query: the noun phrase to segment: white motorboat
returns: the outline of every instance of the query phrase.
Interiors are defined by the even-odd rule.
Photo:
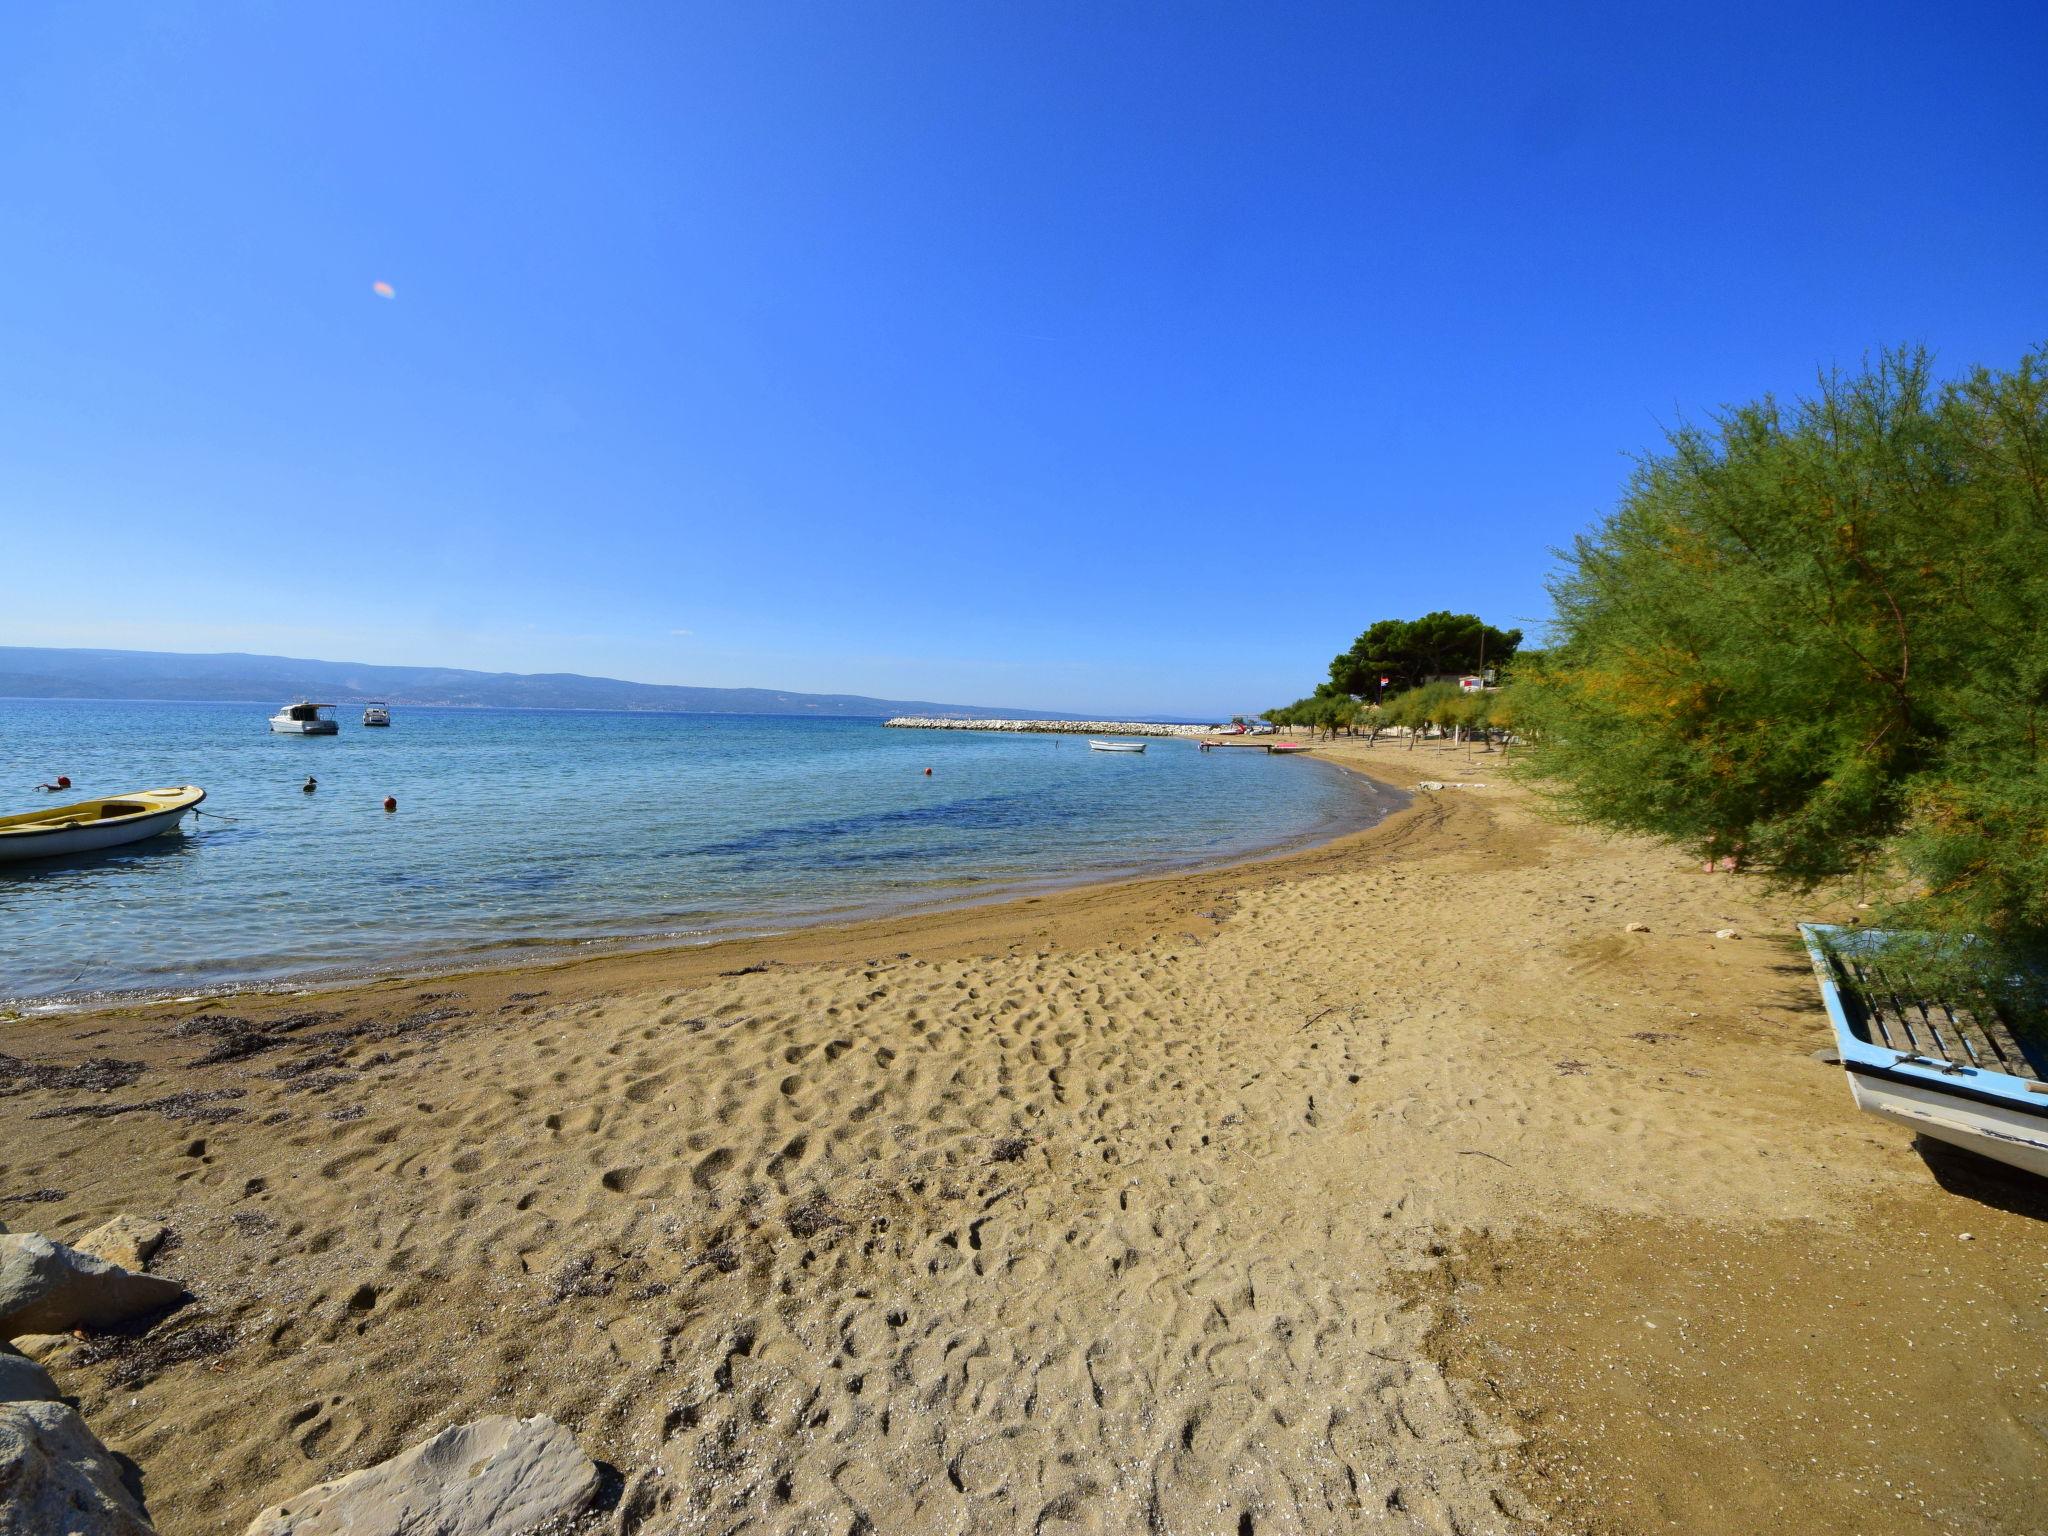
[[[1837,1041],[1837,1054],[1858,1107],[1928,1137],[2048,1178],[2048,1051],[2039,1040],[2015,1034],[1987,1001],[1974,1007],[1912,996],[1916,989],[1888,973],[1880,956],[1884,933],[1802,923],[1801,927]]]
[[[1091,750],[1104,752],[1143,753],[1146,749],[1147,744],[1142,742],[1116,742],[1091,739],[1088,744]]]
[[[362,715],[362,725],[366,727],[389,727],[391,723],[389,706],[381,702],[372,702],[367,705]]]
[[[324,716],[319,712],[335,708],[333,704],[309,702],[301,700],[284,706],[269,719],[270,731],[281,734],[320,735],[338,734],[339,723],[330,716]]]
[[[22,859],[85,854],[136,842],[171,830],[206,797],[203,788],[187,785],[146,790],[119,797],[78,803],[0,818],[0,863]]]

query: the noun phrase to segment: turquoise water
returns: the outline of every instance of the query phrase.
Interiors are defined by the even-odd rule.
[[[167,784],[199,783],[216,818],[187,818],[184,832],[83,859],[0,864],[0,1002],[157,992],[488,962],[521,950],[605,942],[674,943],[777,930],[833,916],[976,899],[1023,889],[1204,862],[1333,834],[1378,819],[1395,800],[1324,764],[1156,739],[1144,755],[1090,753],[1082,738],[883,729],[878,722],[789,718],[399,708],[389,731],[360,728],[360,709],[340,709],[340,736],[298,739],[268,733],[265,707],[242,704],[0,700],[0,814]],[[74,783],[68,796],[36,795],[33,786],[62,772]]]

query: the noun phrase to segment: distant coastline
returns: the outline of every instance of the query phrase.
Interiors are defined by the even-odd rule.
[[[434,699],[394,698],[382,694],[334,700],[338,707],[350,708],[374,702],[408,710],[550,714],[665,715],[774,719],[816,718],[888,724],[880,713],[826,714],[795,710],[683,710],[660,707],[470,703]],[[267,714],[282,700],[200,696],[131,696],[55,694],[13,694],[0,692],[0,704],[128,704],[256,709]]]
[[[0,698],[276,704],[293,698],[314,697],[344,705],[378,700],[405,707],[566,709],[656,713],[770,715],[882,719],[896,715],[967,715],[1057,719],[1073,717],[1059,711],[756,688],[725,688],[646,683],[569,673],[547,674],[496,673],[454,668],[385,665],[239,653],[197,653],[0,646]]]

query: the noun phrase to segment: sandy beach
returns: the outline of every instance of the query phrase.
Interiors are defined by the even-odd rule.
[[[1557,826],[1489,753],[1337,741],[1328,755],[1396,786],[1458,780],[1365,833],[1255,864],[733,944],[285,997],[261,996],[9,1022],[0,1071],[0,1222],[65,1239],[123,1211],[167,1221],[176,1239],[153,1263],[194,1300],[141,1338],[62,1341],[41,1354],[102,1440],[135,1463],[164,1536],[240,1531],[262,1507],[482,1413],[552,1414],[615,1474],[604,1529],[725,1532],[1650,1532],[2038,1532],[2048,1505],[2048,1199],[2036,1184],[1916,1150],[1904,1133],[1853,1111],[1791,923],[1851,909],[1781,898],[1647,844]]]

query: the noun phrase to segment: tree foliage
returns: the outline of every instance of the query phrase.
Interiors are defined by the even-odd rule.
[[[1322,684],[1315,694],[1283,707],[1267,711],[1260,717],[1278,726],[1305,727],[1333,737],[1339,729],[1353,735],[1363,725],[1370,729],[1376,712],[1374,708]]]
[[[1557,618],[1544,663],[1519,677],[1511,710],[1566,807],[1592,822],[1651,833],[1807,888],[1865,868],[1900,866],[1912,878],[1895,920],[2033,945],[2048,937],[2048,447],[2048,359],[2036,352],[2008,373],[1984,371],[1938,386],[1923,351],[1890,352],[1854,376],[1826,376],[1813,398],[1782,405],[1769,397],[1671,434],[1664,451],[1640,463],[1615,514],[1575,543],[1553,588]]]
[[[1389,619],[1375,622],[1330,663],[1330,684],[1343,693],[1365,696],[1380,693],[1379,678],[1388,677],[1388,691],[1409,689],[1432,677],[1475,672],[1482,666],[1506,666],[1523,638],[1520,630],[1495,629],[1474,615],[1436,611],[1413,620]]]
[[[1433,732],[1492,742],[1506,737],[1517,726],[1518,710],[1511,698],[1512,689],[1467,692],[1454,682],[1434,682],[1392,696],[1382,707],[1381,716],[1385,726],[1410,731],[1410,743]]]

